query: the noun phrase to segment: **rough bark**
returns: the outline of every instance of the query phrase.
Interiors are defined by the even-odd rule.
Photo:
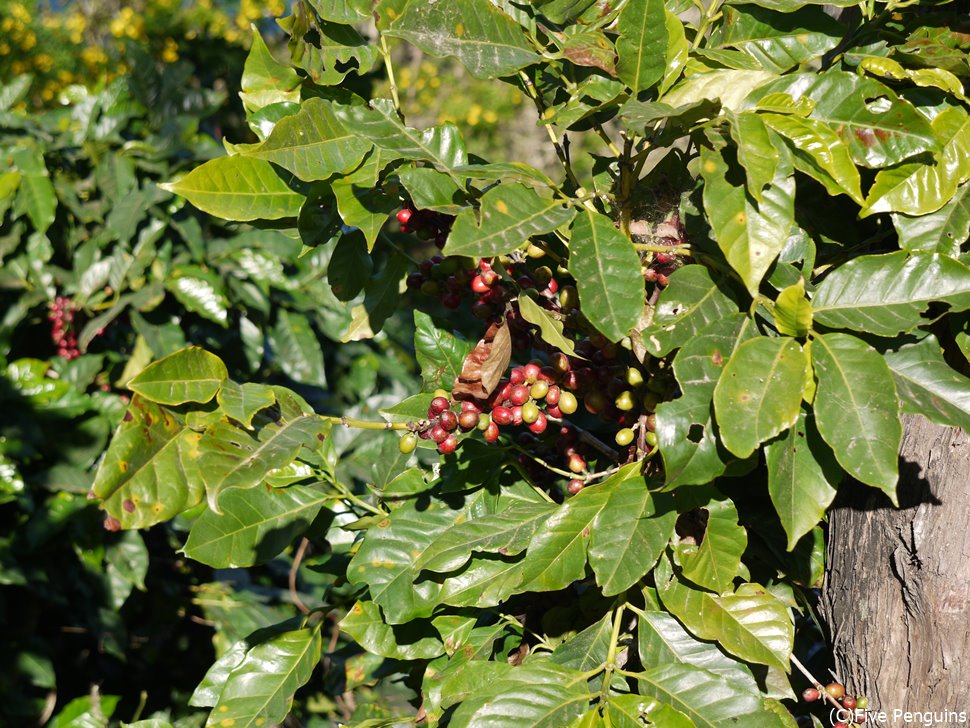
[[[823,612],[831,632],[838,673],[852,694],[869,696],[871,709],[885,711],[887,720],[879,725],[966,725],[970,718],[970,484],[970,436],[960,430],[936,425],[920,417],[906,416],[900,458],[899,509],[895,509],[881,492],[856,484],[845,488],[829,518],[828,563],[822,598]],[[925,723],[922,716],[905,716],[893,711],[914,711],[938,713]],[[945,711],[964,712],[963,716],[939,715]]]

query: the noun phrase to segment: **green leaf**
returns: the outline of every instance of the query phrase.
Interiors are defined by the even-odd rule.
[[[518,299],[519,313],[529,323],[538,327],[540,339],[568,355],[582,359],[575,351],[575,342],[563,335],[564,324],[555,314],[541,307],[527,295],[520,295]]]
[[[285,466],[295,458],[302,447],[314,447],[325,437],[330,423],[312,414],[305,414],[296,396],[284,389],[277,388],[277,406],[261,410],[253,419],[254,431],[245,430],[227,421],[217,423],[205,432],[198,444],[197,456],[199,469],[203,477],[210,508],[217,513],[222,513],[218,504],[221,492],[230,488],[251,488],[261,483],[269,471]]]
[[[748,70],[720,69],[712,71],[695,74],[686,77],[659,100],[675,108],[704,100],[719,101],[722,108],[738,111],[752,90],[777,77],[774,73],[762,70]]]
[[[816,7],[803,8],[797,11],[780,13],[750,5],[726,6],[721,24],[723,31],[717,43],[711,48],[734,48],[744,52],[753,58],[765,69],[779,74],[817,59],[835,47],[844,35],[844,28],[840,23],[826,14],[822,8]]]
[[[401,182],[407,190],[416,208],[424,210],[430,210],[451,215],[459,215],[467,206],[464,193],[451,177],[434,169],[423,167],[412,167],[398,171]]]
[[[360,76],[367,74],[380,56],[380,50],[377,44],[370,43],[350,24],[341,24],[317,19],[305,5],[295,5],[293,14],[278,21],[278,25],[290,35],[289,48],[291,61],[294,66],[304,69],[317,86],[340,86],[348,74],[353,72]]]
[[[668,41],[665,6],[663,0],[631,0],[622,8],[617,25],[618,36],[616,43],[618,57],[617,74],[636,94],[651,87],[662,78],[666,69],[666,52]]]
[[[923,316],[932,301],[946,302],[952,312],[970,309],[970,268],[957,260],[937,254],[910,255],[903,251],[888,254],[860,256],[836,268],[819,284],[812,300],[815,321],[831,328],[846,328],[884,336],[893,336],[928,322]]]
[[[441,3],[410,3],[401,17],[395,20],[385,34],[405,39],[432,56],[454,56],[477,78],[495,78],[508,75],[540,59],[515,21],[491,3],[484,3],[473,0],[451,0]]]
[[[680,553],[679,560],[683,570],[683,575],[698,585],[717,592],[723,592],[731,588],[734,578],[738,575],[741,564],[741,557],[747,545],[747,532],[738,522],[738,513],[732,500],[712,500],[702,507],[707,516],[705,531],[699,544],[688,551]]]
[[[369,143],[347,129],[336,116],[332,102],[319,98],[311,98],[304,101],[298,114],[281,119],[265,142],[249,149],[239,151],[242,156],[273,163],[291,172],[303,181],[325,180],[334,174],[351,169],[360,163],[370,147]]]
[[[739,457],[745,458],[752,454],[761,443],[791,427],[797,421],[805,380],[806,359],[797,341],[786,337],[775,338],[757,337],[741,344],[726,365],[714,391],[714,405],[721,439],[726,448]]]
[[[36,232],[45,233],[54,221],[57,207],[57,199],[44,158],[42,150],[32,141],[27,145],[16,145],[9,153],[9,158],[13,163],[13,167],[21,173],[17,200],[20,210],[26,212]]]
[[[934,155],[930,163],[914,162],[883,170],[878,173],[865,201],[860,217],[864,217],[881,212],[894,212],[912,215],[920,215],[936,212],[952,199],[958,187],[970,178],[970,115],[961,106],[946,109],[936,116],[932,123],[933,130],[942,147],[942,151]]]
[[[797,422],[781,437],[767,444],[765,449],[768,472],[768,491],[788,538],[788,551],[794,549],[799,540],[819,523],[835,496],[842,472],[831,450],[820,437],[811,418],[802,410]]]
[[[282,722],[289,712],[295,692],[307,682],[320,659],[322,643],[319,627],[290,631],[273,637],[249,650],[243,659],[229,674],[221,694],[207,721],[206,726],[223,726],[229,719],[236,728],[249,728]]]
[[[482,197],[480,210],[466,209],[455,220],[443,251],[444,255],[462,255],[474,257],[486,257],[506,254],[523,245],[530,237],[550,232],[570,222],[575,213],[571,208],[563,207],[561,201],[541,198],[531,189],[519,184],[504,184],[491,189]]]
[[[656,429],[666,477],[665,490],[670,490],[680,485],[706,484],[724,472],[726,463],[719,451],[712,415],[714,390],[723,368],[741,342],[757,334],[753,321],[742,314],[735,314],[726,318],[715,321],[689,339],[677,354],[673,366],[682,394],[680,398],[659,404],[656,411]]]
[[[799,278],[798,282],[783,289],[779,294],[775,302],[773,316],[776,327],[780,334],[801,338],[806,336],[811,328],[813,317],[812,303],[805,296],[804,279]]]
[[[122,533],[119,540],[108,544],[105,553],[105,571],[110,587],[112,606],[119,610],[124,604],[133,588],[146,592],[144,580],[149,568],[149,553],[141,534],[132,530]]]
[[[573,225],[570,239],[569,272],[577,282],[583,313],[595,327],[612,341],[618,341],[627,335],[640,319],[644,304],[644,282],[640,267],[640,259],[630,240],[616,229],[611,219],[586,208]]]
[[[765,113],[760,115],[766,125],[779,134],[790,144],[799,168],[822,183],[831,194],[844,193],[861,205],[863,199],[860,174],[847,146],[833,129],[821,121],[790,115]]]
[[[951,199],[935,212],[919,216],[910,216],[895,212],[891,217],[899,239],[900,247],[911,252],[939,253],[953,257],[958,255],[963,241],[970,239],[970,184],[965,183],[958,188]]]
[[[289,378],[298,383],[325,388],[327,384],[323,353],[318,337],[306,316],[298,313],[292,313],[283,308],[278,308],[277,322],[270,334],[273,360]]]
[[[467,163],[467,155],[460,131],[454,124],[448,123],[422,131],[407,127],[400,121],[392,101],[378,98],[371,101],[370,108],[359,106],[334,106],[334,113],[346,128],[353,130],[355,135],[392,152],[405,159],[428,161],[438,168],[446,171]]]
[[[706,266],[693,264],[675,270],[670,277],[671,284],[662,292],[655,309],[653,323],[641,333],[643,342],[648,352],[655,356],[663,356],[688,342],[707,326],[737,312],[738,306],[725,290],[725,286],[711,277],[711,273]]]
[[[300,101],[300,77],[293,68],[276,60],[267,46],[256,26],[254,24],[252,45],[243,68],[240,97],[247,111],[253,112],[281,102],[296,103]]]
[[[777,667],[787,672],[793,643],[794,627],[786,606],[764,587],[754,583],[744,583],[734,592],[717,595],[695,589],[675,576],[669,559],[661,559],[655,571],[658,593],[665,607],[685,625],[690,632],[700,639],[715,640],[728,652],[746,661]]]
[[[201,502],[203,491],[201,480],[187,472],[197,458],[200,435],[186,428],[177,415],[135,394],[122,423],[116,431],[95,476],[92,493],[102,501],[101,508],[124,529],[144,528],[170,519],[179,513]]]
[[[852,336],[836,333],[816,337],[812,344],[813,364],[818,384],[814,403],[815,421],[821,436],[832,449],[838,461],[849,474],[862,482],[882,489],[896,505],[897,461],[902,432],[893,377],[884,359],[864,342]]]
[[[728,656],[714,644],[697,640],[669,613],[661,611],[644,611],[639,613],[637,628],[638,650],[641,662],[645,669],[671,664],[684,664],[700,668],[719,676],[746,692],[757,695],[760,691],[749,666]]]
[[[608,612],[603,618],[557,646],[550,655],[550,659],[557,664],[582,672],[594,670],[606,662],[611,642],[611,637],[613,625],[612,612]]]
[[[370,601],[358,601],[348,612],[340,624],[340,629],[351,637],[369,652],[393,659],[406,660],[431,659],[443,654],[445,650],[436,630],[426,620],[418,620],[402,625],[391,626],[384,621],[378,605]]]
[[[219,499],[221,515],[208,510],[194,521],[183,551],[189,558],[215,568],[243,568],[267,562],[277,556],[298,536],[305,532],[319,512],[323,504],[333,497],[318,487],[294,485],[286,488],[231,489],[223,492]]]
[[[369,14],[371,4],[370,0],[310,0],[310,3],[319,16],[324,20],[331,21],[336,23],[355,24],[367,19]]]
[[[228,377],[226,366],[219,357],[197,346],[190,346],[167,356],[149,365],[127,383],[128,388],[150,401],[165,405],[176,405],[192,402],[206,403],[215,397],[223,383]]]
[[[399,207],[397,196],[391,196],[384,192],[379,182],[381,173],[385,166],[396,158],[380,147],[373,147],[361,166],[352,173],[337,179],[331,184],[341,218],[346,225],[360,229],[366,239],[368,251],[372,250],[380,231],[391,212]]]
[[[246,221],[258,219],[276,219],[296,217],[305,199],[303,195],[291,189],[268,162],[239,155],[213,159],[194,169],[176,182],[159,185],[164,189],[184,197],[197,208],[214,216],[231,220]]]
[[[214,271],[203,269],[197,266],[179,266],[173,270],[165,281],[165,286],[188,311],[195,313],[223,327],[228,326],[228,314],[229,304],[224,287],[224,283]]]
[[[772,184],[777,172],[780,161],[778,140],[776,135],[769,130],[760,115],[752,112],[745,112],[728,116],[731,120],[730,134],[737,147],[737,160],[746,171],[746,186],[749,193],[759,205],[764,203],[764,189]]]
[[[640,728],[643,724],[643,718],[652,726],[662,726],[666,728],[695,728],[695,724],[685,715],[671,706],[666,705],[655,699],[633,694],[611,696],[606,708],[606,713],[614,728]]]
[[[592,523],[592,536],[588,548],[589,563],[605,596],[619,594],[637,583],[654,565],[673,534],[677,515],[675,509],[669,508],[659,512],[644,479],[639,473],[639,463],[622,469],[602,485],[609,491],[608,499]]]
[[[810,118],[823,122],[832,128],[849,148],[853,161],[863,166],[878,168],[897,164],[907,158],[923,152],[934,151],[939,147],[929,121],[908,102],[900,98],[888,87],[874,79],[845,71],[830,69],[820,73],[813,72],[790,74],[760,87],[748,97],[747,103],[754,104],[770,94],[787,93],[794,99],[809,98],[815,105]]]
[[[959,427],[970,433],[970,379],[955,370],[944,360],[941,348],[935,336],[930,335],[918,343],[904,346],[895,351],[887,352],[884,357],[894,379],[903,412],[922,415],[941,425]]]
[[[272,388],[265,385],[250,383],[240,384],[227,379],[222,385],[217,394],[217,400],[222,411],[228,416],[249,429],[252,425],[252,420],[255,414],[261,410],[276,403],[276,397]]]
[[[784,246],[794,222],[794,178],[779,169],[772,183],[762,191],[763,201],[760,205],[746,194],[745,186],[733,179],[736,162],[734,158],[707,146],[701,146],[701,169],[704,179],[703,198],[705,213],[711,225],[713,235],[729,263],[740,276],[751,295],[756,296],[762,279]]]
[[[684,25],[678,16],[665,6],[665,22],[667,33],[667,44],[664,75],[659,87],[660,96],[665,94],[679,79],[685,68],[689,58],[690,45],[687,40]]]
[[[423,391],[429,392],[442,387],[450,392],[454,381],[461,372],[464,359],[474,346],[473,343],[459,339],[436,325],[430,316],[416,309],[414,313],[415,329],[415,353],[424,384]]]

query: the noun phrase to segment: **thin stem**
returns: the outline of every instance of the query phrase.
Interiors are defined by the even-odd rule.
[[[696,34],[692,42],[691,49],[693,50],[698,48],[700,44],[704,39],[708,28],[713,21],[717,19],[720,15],[719,9],[720,5],[720,0],[710,0],[710,3],[703,14]]]
[[[299,611],[305,615],[310,614],[311,610],[307,607],[300,597],[297,590],[297,577],[299,568],[302,561],[310,544],[309,540],[305,537],[303,537],[294,556],[288,577],[288,586],[292,601]]]
[[[565,151],[553,129],[551,124],[543,124],[552,143],[559,159],[568,178],[575,188],[581,187],[572,169]],[[519,75],[522,81],[522,85],[526,92],[533,101],[539,113],[540,119],[545,119],[545,108],[540,96],[532,81],[524,71],[520,71]]]
[[[660,252],[667,253],[671,255],[675,255],[688,257],[694,255],[690,245],[674,245],[668,246],[656,244],[644,243],[634,243],[634,248],[639,251],[644,252]]]
[[[840,710],[844,708],[835,698],[831,696],[825,688],[798,659],[794,654],[791,654],[790,659],[792,663],[813,685],[819,692],[822,699],[830,702],[835,708]]]
[[[404,116],[401,109],[397,86],[392,63],[389,50],[385,37],[382,33],[380,36],[380,51],[383,58],[391,93],[393,104],[400,118],[404,121]]]
[[[577,474],[558,468],[554,466],[515,443],[511,443],[511,447],[520,453],[525,455],[538,464],[548,470],[564,477],[572,479],[579,477]]]
[[[385,511],[368,503],[354,494],[344,485],[333,477],[329,475],[328,479],[330,483],[343,499],[355,504],[360,508],[369,512],[375,515],[384,516],[388,515]]]
[[[343,416],[319,415],[323,419],[331,422],[336,425],[340,425],[349,428],[368,430],[412,430],[419,426],[417,422],[394,422],[365,420],[356,418],[351,418]]]
[[[602,686],[600,693],[600,702],[606,702],[609,698],[610,688],[613,673],[617,669],[616,660],[619,638],[622,628],[623,614],[626,607],[625,603],[619,606],[614,615],[614,620],[606,663]]]
[[[622,152],[615,144],[600,124],[598,122],[594,128],[598,135],[607,145],[613,155],[617,157],[621,156]]]
[[[631,238],[632,205],[631,207],[633,187],[636,181],[634,167],[632,162],[633,140],[627,136],[624,142],[624,148],[619,158],[620,190],[617,201],[620,207],[620,232],[627,238]]]

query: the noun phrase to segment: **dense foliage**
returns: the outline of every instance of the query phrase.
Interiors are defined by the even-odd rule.
[[[801,0],[731,3],[460,0],[298,1],[280,24],[289,37],[285,64],[256,36],[242,73],[241,96],[255,141],[239,138],[201,165],[138,157],[171,117],[103,112],[134,101],[111,87],[42,124],[9,115],[5,273],[17,281],[3,332],[13,343],[53,302],[59,349],[9,362],[7,378],[20,403],[63,410],[62,391],[85,403],[60,415],[101,432],[78,460],[41,430],[35,447],[56,445],[74,480],[45,476],[24,435],[37,419],[24,404],[16,438],[7,437],[8,498],[22,521],[60,498],[91,521],[80,495],[90,484],[107,532],[76,553],[120,606],[147,569],[138,528],[182,547],[185,570],[248,568],[250,576],[210,585],[198,603],[219,631],[214,662],[187,702],[210,710],[209,725],[259,725],[284,721],[298,693],[300,715],[364,724],[630,726],[793,725],[796,628],[812,630],[812,593],[824,571],[824,514],[847,477],[872,486],[896,503],[902,412],[970,430],[970,266],[970,103],[965,95],[970,29],[947,4],[840,2],[841,20]],[[475,79],[510,85],[533,104],[559,165],[556,171],[475,155],[453,121],[416,129],[404,114],[395,59],[410,44],[429,56],[453,56]],[[26,527],[11,535],[11,583],[28,587],[27,564],[40,557]],[[91,482],[91,470],[121,397],[91,390],[99,383],[125,385],[132,397]],[[172,192],[213,216],[257,226],[224,228],[180,207]],[[45,688],[51,671],[28,659],[20,673]],[[270,590],[293,604],[247,609]],[[52,173],[81,148],[86,161]],[[77,714],[105,710],[84,697]],[[101,158],[123,170],[98,176]]]

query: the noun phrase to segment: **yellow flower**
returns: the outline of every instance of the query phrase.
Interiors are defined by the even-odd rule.
[[[31,15],[23,4],[18,2],[10,5],[9,10],[12,17],[24,23],[29,23],[31,19]]]
[[[161,54],[161,59],[166,63],[173,63],[178,60],[179,56],[177,43],[171,38],[167,38],[164,43],[164,47]]]
[[[489,124],[494,124],[497,122],[498,118],[497,114],[492,110],[488,110],[483,113],[482,117],[485,122]]]
[[[54,64],[54,60],[53,57],[46,53],[40,53],[34,57],[34,64],[36,68],[45,73],[51,70]]]
[[[7,43],[3,42],[4,43],[0,43],[0,55],[8,55],[10,52],[10,47]]]
[[[37,43],[37,39],[35,34],[31,31],[30,31],[24,35],[21,40],[21,49],[28,51],[35,47]]]

